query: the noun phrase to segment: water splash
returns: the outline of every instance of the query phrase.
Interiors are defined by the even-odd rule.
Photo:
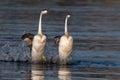
[[[112,52],[106,51],[79,51],[74,50],[68,59],[68,62],[74,65],[87,66],[98,66],[96,67],[100,66],[101,68],[102,64],[104,66],[118,66],[120,65],[119,62],[120,62],[119,59],[119,55],[120,57],[119,51],[115,52],[117,51]],[[2,46],[0,48],[0,61],[29,61],[31,59],[31,55],[30,50],[26,45],[28,45],[24,42],[17,42],[5,41],[3,42],[5,43],[1,42],[0,43]],[[52,63],[50,62],[54,63],[57,63],[59,58],[58,55],[56,47],[54,46],[50,47],[52,46],[49,44],[47,44],[46,47],[44,54],[46,56],[47,60],[47,62]],[[111,58],[109,57],[112,56]],[[109,59],[111,60],[106,60]],[[113,60],[115,59],[116,61]],[[114,56],[113,54],[114,52]]]
[[[5,42],[5,43],[0,49],[0,61],[31,61],[31,55],[30,50],[26,45],[28,44],[25,42],[14,43],[12,42]],[[59,61],[59,57],[57,52],[57,48],[55,47],[51,47],[49,43],[48,45],[47,43],[46,48],[44,52],[45,57],[46,55],[47,63],[58,63]],[[68,59],[68,60],[69,61],[71,58]]]
[[[23,44],[22,42],[17,45],[13,45],[13,43],[11,42],[5,42],[7,43],[3,45],[0,49],[0,56],[1,54],[0,59],[2,61],[28,61],[30,58],[30,52],[29,48],[26,47],[24,42]]]
[[[17,43],[11,42],[7,41],[9,42],[5,42],[3,46],[1,46],[0,51],[0,61],[29,61],[31,59],[31,55],[30,50],[26,45],[28,44],[24,42],[21,42]],[[47,45],[45,50],[44,54],[46,57],[48,62],[52,62],[51,61],[54,63],[56,63],[58,60],[58,56],[57,49],[52,47],[51,49],[51,47]]]

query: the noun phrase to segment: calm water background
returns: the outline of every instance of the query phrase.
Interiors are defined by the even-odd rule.
[[[9,58],[4,58],[5,55],[12,54],[11,56],[25,52],[25,50],[21,50],[22,46],[17,45],[21,43],[21,41],[20,37],[26,32],[30,32],[36,34],[38,26],[39,14],[42,9],[47,8],[49,9],[49,13],[43,17],[43,32],[48,35],[48,39],[47,44],[48,45],[52,48],[56,47],[53,43],[53,38],[54,36],[63,34],[64,26],[64,20],[67,13],[70,12],[73,14],[68,23],[70,25],[68,26],[70,34],[73,36],[74,40],[74,46],[72,56],[73,60],[77,60],[78,61],[73,64],[68,66],[48,65],[33,65],[28,63],[22,62],[0,62],[0,80],[30,80],[28,79],[37,80],[56,80],[60,79],[65,80],[120,80],[120,1],[118,0],[0,0],[0,54],[4,55],[0,58],[2,60],[9,60]],[[53,52],[56,53],[56,51]]]

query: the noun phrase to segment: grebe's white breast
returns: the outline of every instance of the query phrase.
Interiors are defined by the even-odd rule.
[[[32,61],[40,61],[40,58],[42,54],[44,51],[44,50],[46,43],[46,36],[45,35],[41,35],[37,34],[39,35],[35,35],[33,40],[32,53]]]
[[[64,59],[68,57],[72,50],[73,43],[73,39],[72,36],[68,36],[68,37],[65,35],[63,35],[60,40],[59,45],[59,56],[62,60],[62,57]]]

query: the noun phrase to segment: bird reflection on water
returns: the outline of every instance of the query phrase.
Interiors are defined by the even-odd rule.
[[[31,79],[34,80],[44,80],[45,74],[45,66],[43,65],[32,64],[31,67]]]
[[[114,77],[115,80],[119,80],[120,78],[120,64],[115,66],[119,66],[117,68],[109,67],[105,67],[105,63],[95,63],[89,60],[90,61],[81,61],[81,65],[70,65],[66,66],[50,65],[46,64],[48,65],[36,64],[30,64],[25,62],[24,64],[22,61],[22,63],[4,62],[0,62],[1,66],[0,64],[0,80],[12,80],[16,79],[23,80],[72,80],[76,79],[75,80],[79,79],[84,80],[91,80],[89,79],[94,80],[104,80],[102,79],[109,80],[113,80]],[[109,65],[110,67],[111,62],[110,64],[106,63],[106,66]],[[95,67],[95,66],[99,66],[100,67]]]
[[[63,80],[72,80],[70,79],[71,77],[71,73],[68,67],[66,66],[59,66],[59,67],[56,65],[52,66],[48,65],[44,65],[43,63],[43,65],[37,64],[31,64],[31,79],[34,80],[43,80],[47,77],[45,76],[49,77],[53,77],[53,79],[56,75],[56,80],[58,75],[58,79]]]
[[[58,72],[58,78],[61,80],[71,80],[71,72],[67,66],[60,66]]]

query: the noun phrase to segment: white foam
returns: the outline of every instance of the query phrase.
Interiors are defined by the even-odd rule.
[[[14,44],[10,42],[6,42],[5,45],[2,46],[0,50],[0,60],[5,61],[25,61],[29,60],[30,56],[30,52],[28,47],[25,46],[25,43],[22,43],[22,42],[15,46],[16,45],[12,45]]]

